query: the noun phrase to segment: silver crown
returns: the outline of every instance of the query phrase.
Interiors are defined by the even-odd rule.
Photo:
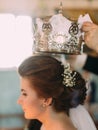
[[[82,38],[82,34],[79,25],[80,24],[76,21],[71,21],[66,18],[61,14],[56,14],[58,15],[54,15],[50,18],[44,19],[37,18],[36,21],[36,27],[34,36],[35,40],[34,45],[35,51],[40,52],[44,52],[57,53],[74,54],[80,54],[82,51],[82,43],[83,39]]]

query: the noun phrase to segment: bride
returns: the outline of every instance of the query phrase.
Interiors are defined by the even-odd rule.
[[[59,61],[52,57],[48,56],[43,56],[39,55],[41,56],[32,56],[23,61],[21,65],[19,67],[18,71],[20,75],[21,90],[21,94],[17,102],[21,105],[24,112],[24,115],[26,119],[37,119],[33,125],[32,123],[32,130],[92,130],[96,130],[95,126],[89,115],[85,110],[82,105],[83,104],[86,97],[86,82],[78,72],[71,70],[69,64],[64,65]],[[36,123],[37,120],[42,123],[42,126],[39,122],[39,129],[38,129],[38,125],[36,125],[38,122]]]

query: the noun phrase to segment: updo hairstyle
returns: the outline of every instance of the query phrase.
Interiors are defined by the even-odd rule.
[[[69,114],[69,109],[75,107],[76,107],[80,104],[83,104],[86,97],[86,83],[85,81],[80,74],[81,73],[76,72],[75,79],[75,85],[74,85],[71,87],[69,87],[63,84],[63,78],[64,78],[62,74],[64,73],[64,67],[61,62],[54,58],[50,56],[44,56],[39,55],[35,56],[32,56],[23,61],[21,65],[20,65],[18,70],[21,77],[26,78],[28,78],[32,84],[33,90],[34,88],[40,98],[43,97],[47,99],[47,98],[52,97],[52,102],[51,104],[53,108],[56,112],[67,112],[65,113]],[[73,76],[74,72],[74,70],[72,74]]]

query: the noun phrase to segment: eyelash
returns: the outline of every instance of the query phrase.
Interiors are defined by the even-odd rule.
[[[27,96],[27,94],[26,93],[22,93],[23,96]]]

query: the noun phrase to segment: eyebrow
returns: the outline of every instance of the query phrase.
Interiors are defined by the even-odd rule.
[[[22,89],[21,88],[21,92],[26,92],[26,90]]]

